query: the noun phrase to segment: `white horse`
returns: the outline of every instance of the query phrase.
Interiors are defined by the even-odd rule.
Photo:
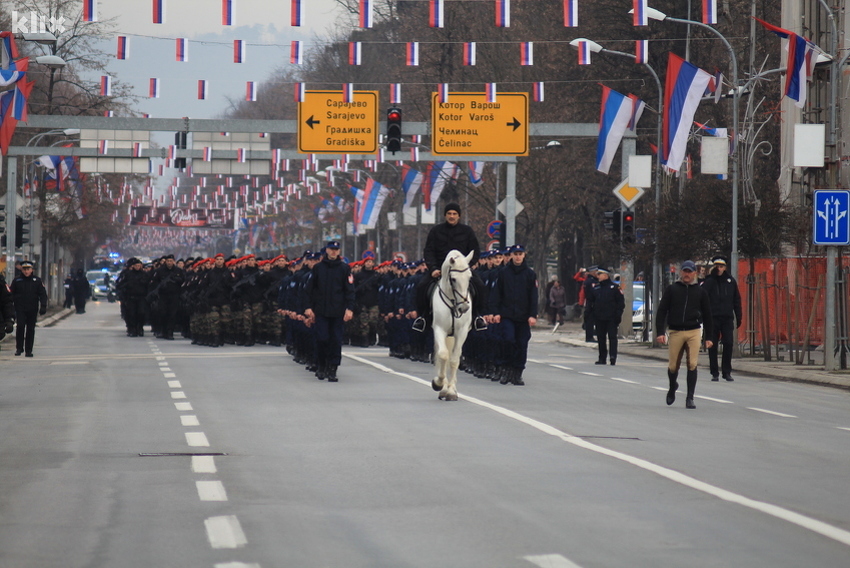
[[[457,380],[457,372],[464,343],[472,324],[471,300],[469,291],[472,274],[470,263],[474,253],[470,252],[467,256],[453,249],[447,256],[442,266],[440,280],[431,295],[433,322],[435,365],[437,369],[437,376],[432,382],[432,388],[439,393],[439,400],[456,401],[458,398],[456,386]]]

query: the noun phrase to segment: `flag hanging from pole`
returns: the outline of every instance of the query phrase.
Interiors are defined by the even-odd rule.
[[[439,97],[438,97],[440,104],[444,104],[448,102],[449,96],[449,83],[441,83],[438,87]]]
[[[423,174],[417,170],[406,164],[402,166],[401,179],[402,177],[402,190],[405,196],[404,208],[411,208],[413,205],[415,197],[421,186],[424,179]]]
[[[305,95],[306,87],[304,83],[295,83],[294,98],[295,102],[303,102],[305,99]]]
[[[497,99],[497,87],[496,83],[486,83],[486,95],[488,103],[495,103]]]
[[[668,169],[675,171],[679,170],[685,158],[687,141],[695,112],[704,93],[713,87],[713,76],[671,52],[668,59],[663,115],[661,161]]]
[[[597,146],[596,169],[603,173],[608,174],[611,164],[622,139],[632,119],[633,102],[630,98],[603,85],[599,125],[599,134]]]
[[[787,59],[785,85],[783,95],[796,101],[795,106],[802,109],[805,104],[807,92],[807,81],[813,67],[813,59],[820,49],[805,38],[791,31],[774,26],[760,19],[755,18],[763,27],[779,36],[788,40],[788,55]]]

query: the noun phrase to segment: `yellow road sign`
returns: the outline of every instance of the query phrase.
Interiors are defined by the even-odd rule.
[[[529,146],[528,115],[528,93],[497,93],[496,102],[488,102],[486,93],[462,93],[450,93],[447,102],[440,104],[438,93],[432,93],[432,155],[528,155]]]
[[[613,191],[614,195],[628,208],[632,207],[645,192],[645,189],[634,187],[628,185],[628,178],[620,183]]]
[[[346,103],[343,99],[343,91],[318,91],[305,91],[304,100],[298,104],[298,120],[297,125],[298,151],[302,153],[337,154],[353,153],[360,154],[375,154],[378,150],[378,91],[354,91],[352,102]]]

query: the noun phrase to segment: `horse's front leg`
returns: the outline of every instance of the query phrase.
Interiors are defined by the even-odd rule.
[[[463,347],[466,337],[466,333],[460,332],[458,337],[454,338],[454,344],[452,347],[448,364],[449,367],[446,380],[446,385],[444,389],[446,392],[446,400],[458,401],[457,386],[457,372],[462,354]]]
[[[444,387],[444,383],[446,374],[446,362],[448,359],[448,352],[445,347],[446,341],[446,335],[441,329],[434,328],[434,363],[437,375],[432,381],[432,388],[436,391],[442,391]]]

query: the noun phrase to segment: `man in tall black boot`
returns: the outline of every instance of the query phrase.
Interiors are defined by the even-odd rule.
[[[449,203],[444,209],[445,223],[436,224],[428,234],[424,251],[424,258],[428,268],[427,274],[431,276],[423,278],[417,286],[416,291],[417,315],[412,328],[419,332],[424,332],[431,314],[431,307],[428,292],[431,284],[440,278],[442,265],[450,251],[457,250],[464,255],[474,252],[470,266],[474,266],[479,260],[479,244],[472,228],[460,222],[461,209],[457,203]],[[482,316],[483,307],[487,305],[486,300],[486,287],[478,275],[474,273],[470,282],[473,288],[472,308],[474,319],[474,329],[478,331],[485,330],[487,326]]]

